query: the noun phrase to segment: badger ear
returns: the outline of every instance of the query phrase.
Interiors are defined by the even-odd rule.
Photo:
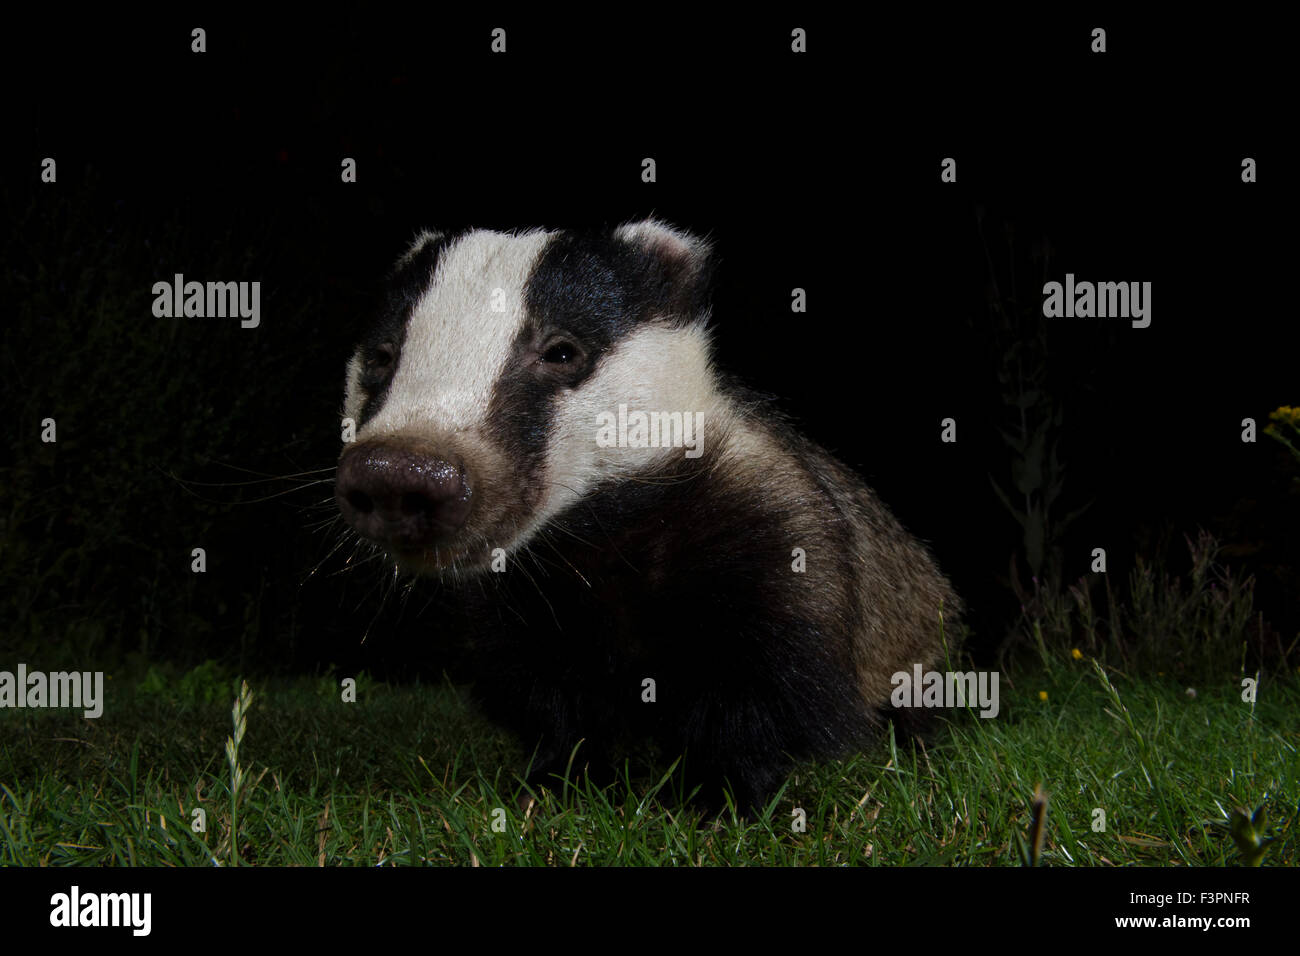
[[[614,232],[614,238],[635,248],[643,258],[650,293],[660,307],[674,312],[692,315],[706,307],[712,270],[711,248],[707,241],[653,218],[621,225]]]
[[[439,242],[445,238],[445,234],[438,230],[431,230],[425,229],[418,233],[399,259],[397,264],[399,268],[412,260],[428,245]]]
[[[421,230],[388,270],[387,281],[393,289],[401,289],[405,295],[418,295],[429,281],[448,236],[439,231]]]

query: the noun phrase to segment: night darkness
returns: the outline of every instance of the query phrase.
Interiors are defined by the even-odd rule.
[[[1085,575],[1092,547],[1106,547],[1111,574],[1126,575],[1135,558],[1187,560],[1182,535],[1213,530],[1229,562],[1257,576],[1257,606],[1276,633],[1299,630],[1296,465],[1274,441],[1241,442],[1241,421],[1299,401],[1292,302],[1284,292],[1294,254],[1291,183],[1279,147],[1268,55],[1251,56],[1251,38],[1116,24],[1106,57],[1088,55],[1085,23],[850,29],[808,22],[815,54],[791,57],[787,27],[772,24],[572,27],[518,20],[505,58],[490,55],[486,20],[327,27],[207,20],[208,53],[189,52],[189,20],[9,37],[9,67],[24,96],[10,106],[3,189],[7,220],[2,385],[10,431],[0,462],[13,484],[4,590],[21,595],[15,647],[117,660],[130,653],[187,664],[217,656],[247,671],[310,673],[333,665],[395,675],[430,654],[408,609],[377,612],[378,584],[335,574],[319,524],[329,487],[236,483],[327,467],[336,460],[344,364],[386,268],[419,228],[609,225],[652,214],[712,238],[719,257],[714,309],[719,363],[776,397],[812,436],[861,472],[911,531],[927,541],[971,607],[975,655],[991,656],[1019,611],[1005,578],[1021,534],[989,484],[1010,482],[991,296],[1016,309],[1040,309],[1042,252],[1055,279],[1152,282],[1152,326],[1136,330],[1123,320],[1045,320],[1046,387],[1061,408],[1062,509],[1088,508],[1061,541],[1064,580]],[[262,326],[153,319],[150,287],[174,274],[262,281]],[[189,580],[189,550],[201,539],[211,559],[202,589]],[[59,420],[58,451],[36,437],[47,414]],[[790,314],[791,288],[808,290],[808,314]],[[957,158],[957,184],[939,183],[942,158]],[[340,183],[341,158],[357,159],[358,183]],[[957,419],[957,444],[939,442],[940,420]],[[1258,160],[1259,183],[1241,183],[1242,158]],[[45,156],[57,158],[57,184],[38,181]],[[642,157],[656,158],[658,183],[640,182]]]

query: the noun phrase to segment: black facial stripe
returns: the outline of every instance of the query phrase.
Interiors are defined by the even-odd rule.
[[[527,315],[536,329],[561,328],[577,336],[589,355],[597,357],[639,325],[661,315],[689,320],[703,306],[707,280],[701,275],[685,276],[682,264],[662,259],[636,244],[618,240],[608,233],[570,233],[557,235],[546,246],[529,276],[525,299]]]
[[[566,233],[553,238],[543,251],[530,275],[525,298],[527,316],[535,328],[560,327],[577,336],[588,353],[600,354],[644,318],[648,318],[636,293],[638,284],[637,268],[640,257],[628,246],[605,237]]]
[[[363,361],[381,345],[392,344],[395,352],[388,380],[380,390],[367,396],[363,403],[358,427],[372,418],[384,405],[392,380],[400,366],[408,325],[413,311],[431,282],[438,262],[443,252],[459,235],[444,235],[426,242],[413,257],[394,268],[387,279],[381,304],[378,308],[367,332],[360,342]]]
[[[561,389],[579,387],[598,363],[600,356],[640,321],[649,317],[636,298],[638,253],[627,245],[602,236],[564,233],[551,237],[532,267],[525,291],[525,322],[512,346],[512,354],[502,379],[496,384],[486,421],[495,439],[508,449],[522,476],[538,474],[550,439],[555,396]],[[556,331],[573,338],[586,354],[585,366],[570,376],[541,377],[528,363]]]
[[[555,382],[542,380],[527,374],[519,374],[518,360],[522,346],[517,341],[511,369],[495,386],[486,420],[486,428],[493,441],[509,451],[510,461],[521,477],[536,476],[540,471],[550,436],[554,407],[554,398],[560,386]],[[525,481],[526,488],[532,484]]]
[[[598,366],[602,356],[639,326],[664,315],[684,322],[694,317],[705,303],[708,278],[680,261],[665,260],[635,243],[615,239],[609,232],[563,232],[549,239],[530,272],[525,291],[525,323],[512,346],[512,358],[495,389],[487,418],[489,429],[511,453],[522,475],[536,474],[542,464],[550,437],[555,395],[565,388],[579,388]],[[542,377],[528,367],[530,358],[556,334],[573,338],[585,354],[585,363],[573,373]]]

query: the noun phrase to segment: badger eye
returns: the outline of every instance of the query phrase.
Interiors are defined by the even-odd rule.
[[[577,347],[568,341],[561,341],[551,345],[542,356],[542,360],[549,364],[567,365],[576,360],[579,354]]]
[[[364,387],[371,390],[381,387],[391,375],[395,364],[396,356],[396,349],[391,343],[385,343],[369,351],[364,360],[361,382]]]

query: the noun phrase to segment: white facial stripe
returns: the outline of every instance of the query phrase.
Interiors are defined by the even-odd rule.
[[[493,392],[525,317],[524,296],[527,279],[550,234],[539,230],[519,236],[477,230],[464,236],[442,252],[433,281],[413,311],[396,372],[382,410],[362,429],[358,438],[432,422],[445,432],[469,430],[483,425]]]
[[[731,422],[726,403],[716,388],[710,360],[708,334],[699,324],[683,328],[649,325],[633,333],[602,359],[601,367],[576,390],[557,396],[546,460],[547,492],[532,522],[515,543],[522,544],[544,523],[609,477],[639,471],[670,455],[683,456],[683,448],[627,447],[601,447],[597,445],[598,417],[603,412],[617,413],[620,404],[626,404],[629,411],[703,413],[704,463],[720,448],[708,442],[721,440]]]

